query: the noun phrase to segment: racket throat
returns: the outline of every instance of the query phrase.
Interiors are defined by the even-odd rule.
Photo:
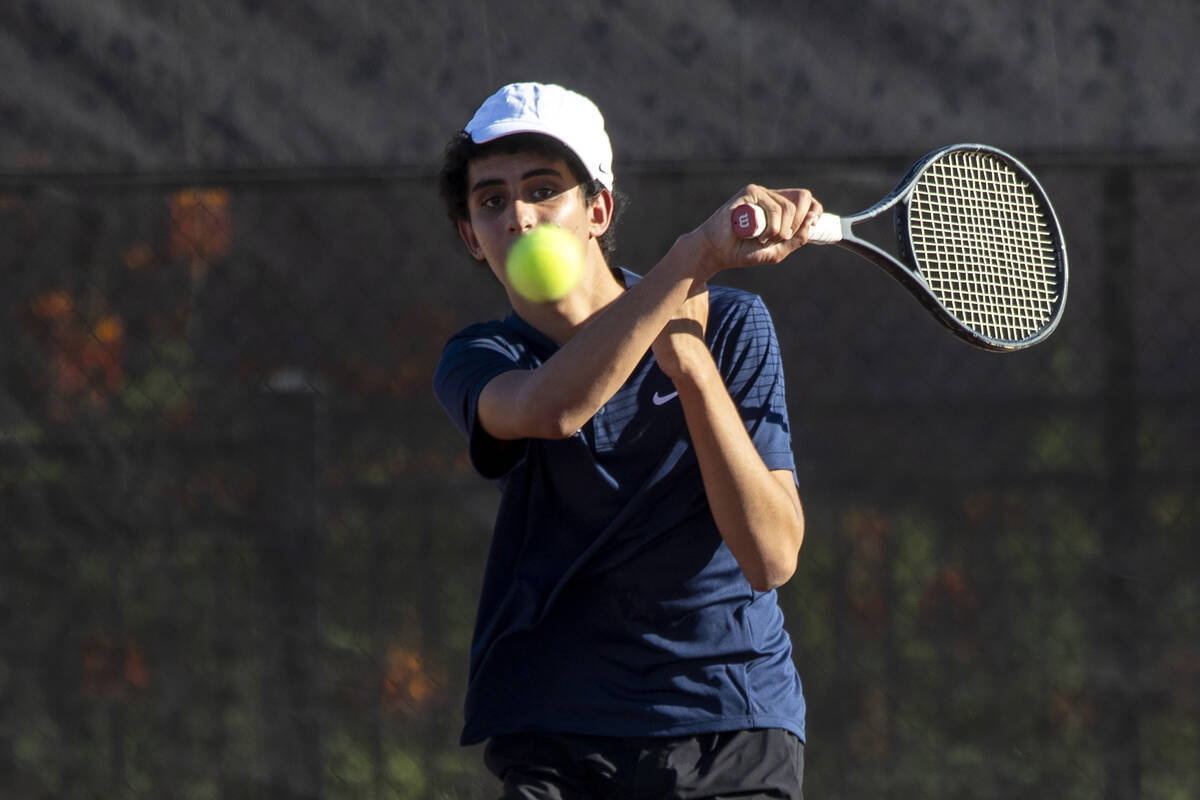
[[[872,209],[860,214],[841,218],[842,237],[836,244],[872,262],[886,271],[905,282],[915,277],[919,285],[924,282],[895,262],[907,263],[907,253],[898,215],[877,213]],[[889,251],[875,242],[893,243],[894,249]],[[863,236],[858,235],[859,229],[867,235]]]

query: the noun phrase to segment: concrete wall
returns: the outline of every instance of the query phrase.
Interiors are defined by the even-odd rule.
[[[106,170],[300,166],[427,165],[436,162],[443,143],[494,87],[514,79],[559,81],[592,95],[606,113],[620,162],[698,160],[884,152],[914,155],[950,141],[981,140],[1014,150],[1194,148],[1200,128],[1200,5],[1191,0],[1040,0],[1036,2],[727,2],[489,2],[474,0],[8,0],[0,8],[0,169]]]

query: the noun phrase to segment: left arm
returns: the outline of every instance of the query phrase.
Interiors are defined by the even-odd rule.
[[[793,575],[804,534],[804,519],[801,503],[790,470],[769,470],[758,453],[703,337],[708,310],[707,291],[691,296],[677,317],[665,328],[652,347],[660,368],[670,377],[677,389],[700,468],[706,494],[719,531],[753,589],[766,592],[785,583]]]

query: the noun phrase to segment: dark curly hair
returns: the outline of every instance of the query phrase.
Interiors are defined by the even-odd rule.
[[[591,179],[581,161],[571,149],[554,138],[534,133],[512,134],[478,145],[464,132],[459,132],[446,146],[439,176],[439,190],[449,219],[453,222],[468,219],[467,188],[469,164],[474,160],[498,154],[531,153],[553,159],[562,158],[582,188],[586,200],[591,201],[605,189],[598,179]],[[619,196],[614,191],[614,217],[607,231],[597,240],[607,261],[613,257],[615,250],[615,226],[617,211],[624,205],[615,201]]]

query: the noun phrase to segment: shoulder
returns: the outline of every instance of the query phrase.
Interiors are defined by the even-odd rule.
[[[444,345],[441,362],[480,359],[501,359],[526,368],[536,367],[555,347],[553,343],[514,315],[506,319],[474,323],[453,334]]]
[[[501,320],[474,323],[452,335],[445,343],[434,374],[435,391],[444,403],[463,392],[477,391],[488,380],[500,372],[528,365],[530,358],[520,336]]]
[[[469,325],[450,337],[444,347],[433,376],[433,387],[436,398],[466,439],[471,442],[472,460],[476,459],[477,436],[476,419],[478,398],[487,384],[498,375],[509,371],[536,367],[538,358],[531,350],[530,342],[508,321],[493,320]]]
[[[770,382],[782,369],[777,332],[765,303],[759,295],[738,288],[712,286],[710,290],[710,314],[705,338],[721,373],[732,393],[760,381]]]
[[[513,333],[502,320],[492,320],[471,324],[450,336],[443,349],[447,350],[458,347],[484,344],[488,342],[507,344],[515,344]]]
[[[723,337],[750,332],[773,331],[773,321],[765,303],[760,295],[741,289],[727,286],[709,286],[709,328],[714,337]]]
[[[735,287],[723,285],[709,285],[710,309],[719,309],[726,313],[746,313],[758,307],[765,309],[765,304],[760,295]]]

